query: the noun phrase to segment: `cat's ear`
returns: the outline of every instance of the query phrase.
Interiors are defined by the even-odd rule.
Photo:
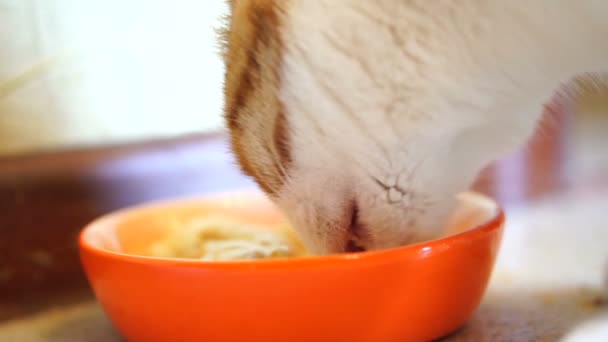
[[[229,27],[233,10],[237,0],[227,0],[226,3],[228,6],[228,10],[226,14],[220,19],[221,23],[219,27],[215,27],[215,31],[217,40],[218,51],[222,59],[226,61],[228,47],[228,43]]]

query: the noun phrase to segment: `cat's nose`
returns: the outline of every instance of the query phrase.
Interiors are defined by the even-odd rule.
[[[365,244],[365,240],[367,236],[365,228],[361,223],[359,219],[359,209],[355,202],[351,208],[351,217],[346,242],[344,248],[344,252],[350,253],[361,252],[366,251]]]

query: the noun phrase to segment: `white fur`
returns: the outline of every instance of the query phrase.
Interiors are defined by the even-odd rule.
[[[307,236],[328,221],[343,222],[348,200],[356,200],[364,225],[373,230],[367,241],[360,241],[368,248],[382,248],[434,237],[450,208],[453,195],[469,186],[481,168],[489,162],[522,145],[534,130],[544,105],[560,84],[583,72],[608,70],[608,44],[604,43],[608,28],[598,10],[608,15],[608,5],[599,7],[596,1],[545,0],[527,3],[477,0],[459,1],[415,1],[295,0],[287,7],[285,35],[286,53],[283,61],[281,99],[285,107],[294,164],[278,201]],[[309,235],[308,240],[322,252],[339,245]],[[389,191],[378,185],[374,178],[385,184]]]
[[[524,144],[535,128],[545,103],[550,100],[560,84],[581,73],[608,71],[608,3],[601,0],[488,1],[484,0],[443,1],[413,0],[291,0],[286,10],[284,37],[286,53],[283,60],[281,97],[287,117],[293,162],[288,179],[277,200],[310,246],[324,253],[342,251],[350,236],[351,203],[356,203],[364,233],[354,239],[367,249],[385,248],[436,237],[452,206],[454,195],[469,186],[483,166]]]

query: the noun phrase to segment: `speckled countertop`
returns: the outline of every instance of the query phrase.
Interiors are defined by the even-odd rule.
[[[606,255],[605,245],[608,235],[604,218],[608,208],[608,189],[601,191],[597,189],[591,192],[583,190],[549,198],[535,205],[510,209],[505,238],[490,287],[482,304],[476,313],[462,329],[443,340],[450,341],[555,341],[584,319],[596,315],[607,308],[605,298],[599,290],[602,263]],[[123,341],[106,318],[98,304],[89,302],[66,307],[61,307],[0,325],[0,341],[14,342],[57,342],[62,341],[113,342]]]
[[[608,142],[605,132],[608,127],[608,116],[604,116],[605,125],[591,124],[587,127],[578,127],[585,130],[586,144],[574,145],[581,167],[575,179],[601,180],[600,182],[555,194],[530,204],[507,208],[507,224],[504,240],[490,286],[482,303],[475,314],[463,328],[442,340],[447,341],[497,342],[504,341],[556,341],[582,321],[608,311],[606,294],[601,291],[602,274],[601,270],[608,257],[606,246],[608,231],[606,216],[608,212],[608,162],[604,149]],[[114,329],[97,303],[90,301],[72,305],[60,305],[34,315],[0,323],[0,342],[118,342],[123,340]]]

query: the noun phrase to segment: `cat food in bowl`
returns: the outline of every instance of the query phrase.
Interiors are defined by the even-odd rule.
[[[307,252],[297,235],[290,227],[284,224],[278,225],[256,225],[238,218],[224,215],[215,216],[211,215],[196,219],[188,218],[184,221],[173,220],[168,236],[151,245],[147,254],[148,256],[178,258],[187,258],[213,261],[232,260],[244,260],[299,257],[305,256]]]
[[[491,200],[473,193],[459,195],[459,206],[444,238],[409,246],[385,250],[322,256],[308,255],[297,238],[287,227],[281,214],[263,195],[255,193],[232,193],[193,199],[177,200],[126,209],[97,219],[82,231],[79,242],[82,264],[97,298],[120,333],[130,342],[204,341],[223,342],[245,341],[250,342],[331,342],[342,341],[365,342],[429,341],[447,335],[462,326],[478,306],[489,279],[501,239],[504,219],[503,211]],[[251,229],[267,230],[261,234],[253,233]]]

